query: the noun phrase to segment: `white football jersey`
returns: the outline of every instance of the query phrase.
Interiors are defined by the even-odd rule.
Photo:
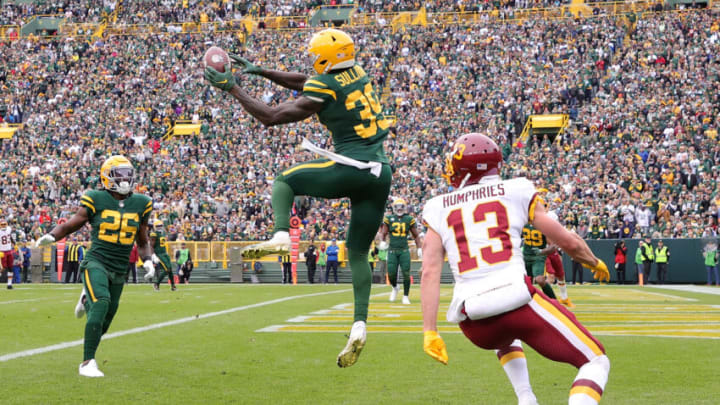
[[[0,228],[0,251],[6,252],[12,250],[12,231],[9,226],[4,228]]]
[[[498,176],[486,176],[479,183],[433,198],[426,203],[423,212],[423,220],[426,226],[434,230],[441,238],[456,283],[453,296],[453,301],[448,312],[448,321],[458,322],[465,318],[460,312],[465,299],[483,286],[483,279],[491,275],[514,281],[523,280],[526,273],[522,253],[522,228],[528,223],[533,212],[535,203],[538,199],[534,185],[525,178],[503,180]]]

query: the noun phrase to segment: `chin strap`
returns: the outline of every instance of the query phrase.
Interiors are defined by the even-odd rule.
[[[459,189],[463,188],[471,176],[470,172],[469,174],[468,172],[461,182],[458,188]]]

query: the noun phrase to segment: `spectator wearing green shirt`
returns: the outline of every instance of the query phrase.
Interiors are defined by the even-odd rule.
[[[324,280],[323,275],[326,267],[327,261],[327,254],[325,251],[326,248],[324,243],[321,243],[318,255],[317,265],[319,270],[317,274],[319,278],[318,283],[322,281],[324,285]]]
[[[704,256],[707,273],[707,286],[711,285],[711,272],[714,273],[715,285],[716,286],[720,285],[718,274],[718,270],[717,263],[720,254],[716,245],[709,243],[705,246],[704,252]]]
[[[381,277],[384,279],[387,272],[387,261],[388,247],[388,243],[383,241],[383,242],[378,243],[377,247],[378,253],[377,271],[380,272]]]
[[[643,259],[642,254],[644,242],[641,240],[636,251],[635,257],[635,261],[637,270],[638,280],[638,284],[643,284],[643,278],[642,280],[643,272]]]

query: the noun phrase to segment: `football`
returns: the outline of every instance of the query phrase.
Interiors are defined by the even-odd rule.
[[[216,46],[211,46],[205,53],[203,59],[205,67],[211,67],[221,73],[225,71],[225,65],[231,62],[230,61],[228,54],[222,49]]]

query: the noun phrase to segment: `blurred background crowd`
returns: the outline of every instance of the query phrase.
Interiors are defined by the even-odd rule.
[[[447,145],[461,133],[483,131],[498,141],[505,155],[504,176],[526,176],[535,181],[548,203],[570,227],[588,238],[640,237],[716,237],[720,202],[720,146],[717,131],[720,108],[720,14],[711,10],[649,14],[630,24],[625,16],[448,25],[408,26],[396,31],[390,25],[344,28],[355,38],[359,62],[373,78],[387,113],[397,119],[385,147],[394,169],[391,197],[403,197],[418,215],[425,199],[449,190],[441,176]],[[138,191],[154,197],[156,216],[166,222],[171,240],[253,240],[267,238],[272,230],[270,195],[274,173],[313,156],[298,149],[304,136],[322,147],[332,147],[328,132],[314,119],[281,127],[265,128],[235,105],[232,98],[207,86],[202,77],[202,54],[211,44],[245,56],[259,66],[310,73],[303,50],[312,30],[259,30],[248,33],[183,34],[171,33],[91,39],[67,36],[0,41],[0,123],[23,123],[23,129],[0,143],[0,209],[22,240],[36,239],[60,218],[72,215],[84,190],[98,186],[99,165],[112,153],[129,156],[137,168]],[[128,23],[193,19],[203,14],[210,20],[241,15],[257,5],[259,13],[303,13],[318,2],[208,2],[138,1],[123,5],[119,18]],[[344,239],[349,217],[348,200],[329,201],[300,197],[295,200],[305,239]],[[518,138],[529,114],[562,113],[570,115],[570,124],[559,139]],[[299,95],[252,76],[242,76],[239,84],[267,103],[274,104]],[[81,20],[91,20],[115,5],[107,2],[71,2],[76,8],[64,10]],[[170,122],[188,120],[202,124],[200,135],[163,137]],[[418,4],[369,0],[357,4],[370,10],[398,10]],[[2,5],[3,19],[40,11]],[[429,9],[453,10],[464,2],[428,2]],[[522,3],[493,2],[498,8]],[[66,5],[62,0],[45,4]]]

